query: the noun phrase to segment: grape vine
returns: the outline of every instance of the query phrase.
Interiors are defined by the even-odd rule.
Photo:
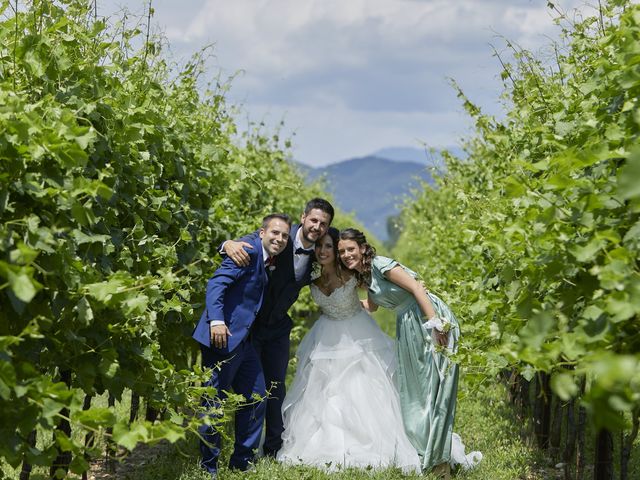
[[[464,320],[464,345],[460,356],[468,377],[491,378],[500,374],[509,377],[515,395],[519,382],[536,384],[536,401],[553,393],[559,409],[583,407],[597,432],[627,431],[624,446],[630,448],[637,433],[640,408],[640,270],[640,149],[637,142],[640,131],[640,74],[639,65],[640,6],[620,0],[603,3],[599,14],[574,23],[559,15],[566,42],[552,46],[552,59],[541,59],[508,43],[515,61],[503,64],[506,116],[503,121],[483,114],[458,88],[459,95],[476,124],[476,133],[465,142],[466,158],[447,156],[446,172],[436,189],[426,186],[418,199],[407,205],[401,221],[406,228],[398,242],[397,255],[421,266],[430,288],[446,291]],[[548,446],[550,418],[540,443]]]
[[[224,85],[201,86],[207,74],[202,51],[181,68],[170,67],[161,55],[161,41],[126,25],[111,27],[95,16],[92,2],[73,0],[58,2],[38,0],[14,9],[14,3],[0,2],[4,20],[0,24],[0,438],[0,457],[13,466],[47,465],[53,477],[86,471],[91,455],[98,454],[88,437],[99,433],[121,448],[132,449],[139,442],[176,441],[194,429],[197,417],[183,414],[198,409],[202,373],[195,364],[197,349],[189,335],[201,310],[204,287],[217,262],[215,250],[220,241],[242,232],[254,231],[263,215],[275,210],[298,214],[305,201],[321,192],[307,186],[289,161],[278,137],[257,131],[240,135],[224,97]],[[149,410],[163,413],[158,419],[119,419],[107,408],[92,405],[92,399],[108,392],[109,404],[119,401],[126,390],[145,401]],[[131,46],[145,39],[141,51]]]

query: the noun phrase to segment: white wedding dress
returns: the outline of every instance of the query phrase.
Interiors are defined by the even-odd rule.
[[[397,391],[393,381],[396,365],[394,341],[382,332],[370,315],[362,308],[357,293],[356,281],[353,277],[327,297],[316,285],[311,285],[311,295],[322,309],[322,314],[301,342],[297,351],[298,364],[296,375],[284,401],[283,410],[284,425],[283,444],[277,457],[282,462],[310,465],[331,470],[344,467],[378,468],[397,467],[407,472],[419,472],[421,463],[416,451],[405,434]]]

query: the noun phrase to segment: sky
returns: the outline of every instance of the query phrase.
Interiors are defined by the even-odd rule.
[[[207,44],[213,44],[213,55],[208,62],[208,74],[212,80],[232,78],[226,101],[243,108],[237,123],[242,130],[252,123],[264,122],[268,131],[275,131],[284,120],[281,136],[292,138],[292,159],[313,166],[322,166],[350,158],[365,156],[387,147],[443,148],[459,146],[462,139],[471,133],[471,122],[449,81],[454,79],[470,100],[490,114],[501,115],[500,61],[494,54],[494,48],[507,60],[510,54],[505,39],[542,56],[550,56],[551,39],[557,39],[561,30],[553,21],[559,15],[547,6],[547,0],[152,0],[154,31],[163,33],[167,38],[171,56],[180,63]],[[148,0],[98,0],[98,15],[111,16],[124,5],[133,13],[144,14]],[[553,0],[554,5],[571,18],[594,11],[583,0]]]

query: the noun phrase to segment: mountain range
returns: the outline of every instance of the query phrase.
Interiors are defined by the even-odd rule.
[[[311,167],[299,164],[300,168],[310,181],[322,179],[327,191],[331,193],[336,204],[342,210],[352,214],[373,234],[381,241],[388,242],[390,238],[387,223],[389,218],[397,215],[404,200],[411,195],[411,190],[419,187],[421,180],[433,185],[433,178],[427,168],[440,162],[438,154],[429,157],[423,150],[401,147],[384,149],[367,156],[340,161],[323,167]]]

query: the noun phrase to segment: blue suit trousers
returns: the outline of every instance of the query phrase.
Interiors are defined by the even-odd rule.
[[[221,400],[227,397],[224,391],[233,391],[244,396],[249,404],[238,409],[235,413],[235,437],[234,450],[229,462],[229,467],[233,469],[246,470],[253,459],[261,438],[266,406],[266,402],[252,399],[254,393],[263,398],[266,394],[265,382],[261,363],[254,347],[249,339],[244,339],[230,354],[222,355],[209,348],[201,345],[202,365],[213,369],[211,377],[206,385],[216,388],[217,394],[215,398],[204,397],[201,404],[209,410],[219,407]],[[218,468],[218,460],[220,453],[221,437],[214,427],[203,425],[198,429],[202,438],[200,442],[201,466],[210,473],[216,473]]]

